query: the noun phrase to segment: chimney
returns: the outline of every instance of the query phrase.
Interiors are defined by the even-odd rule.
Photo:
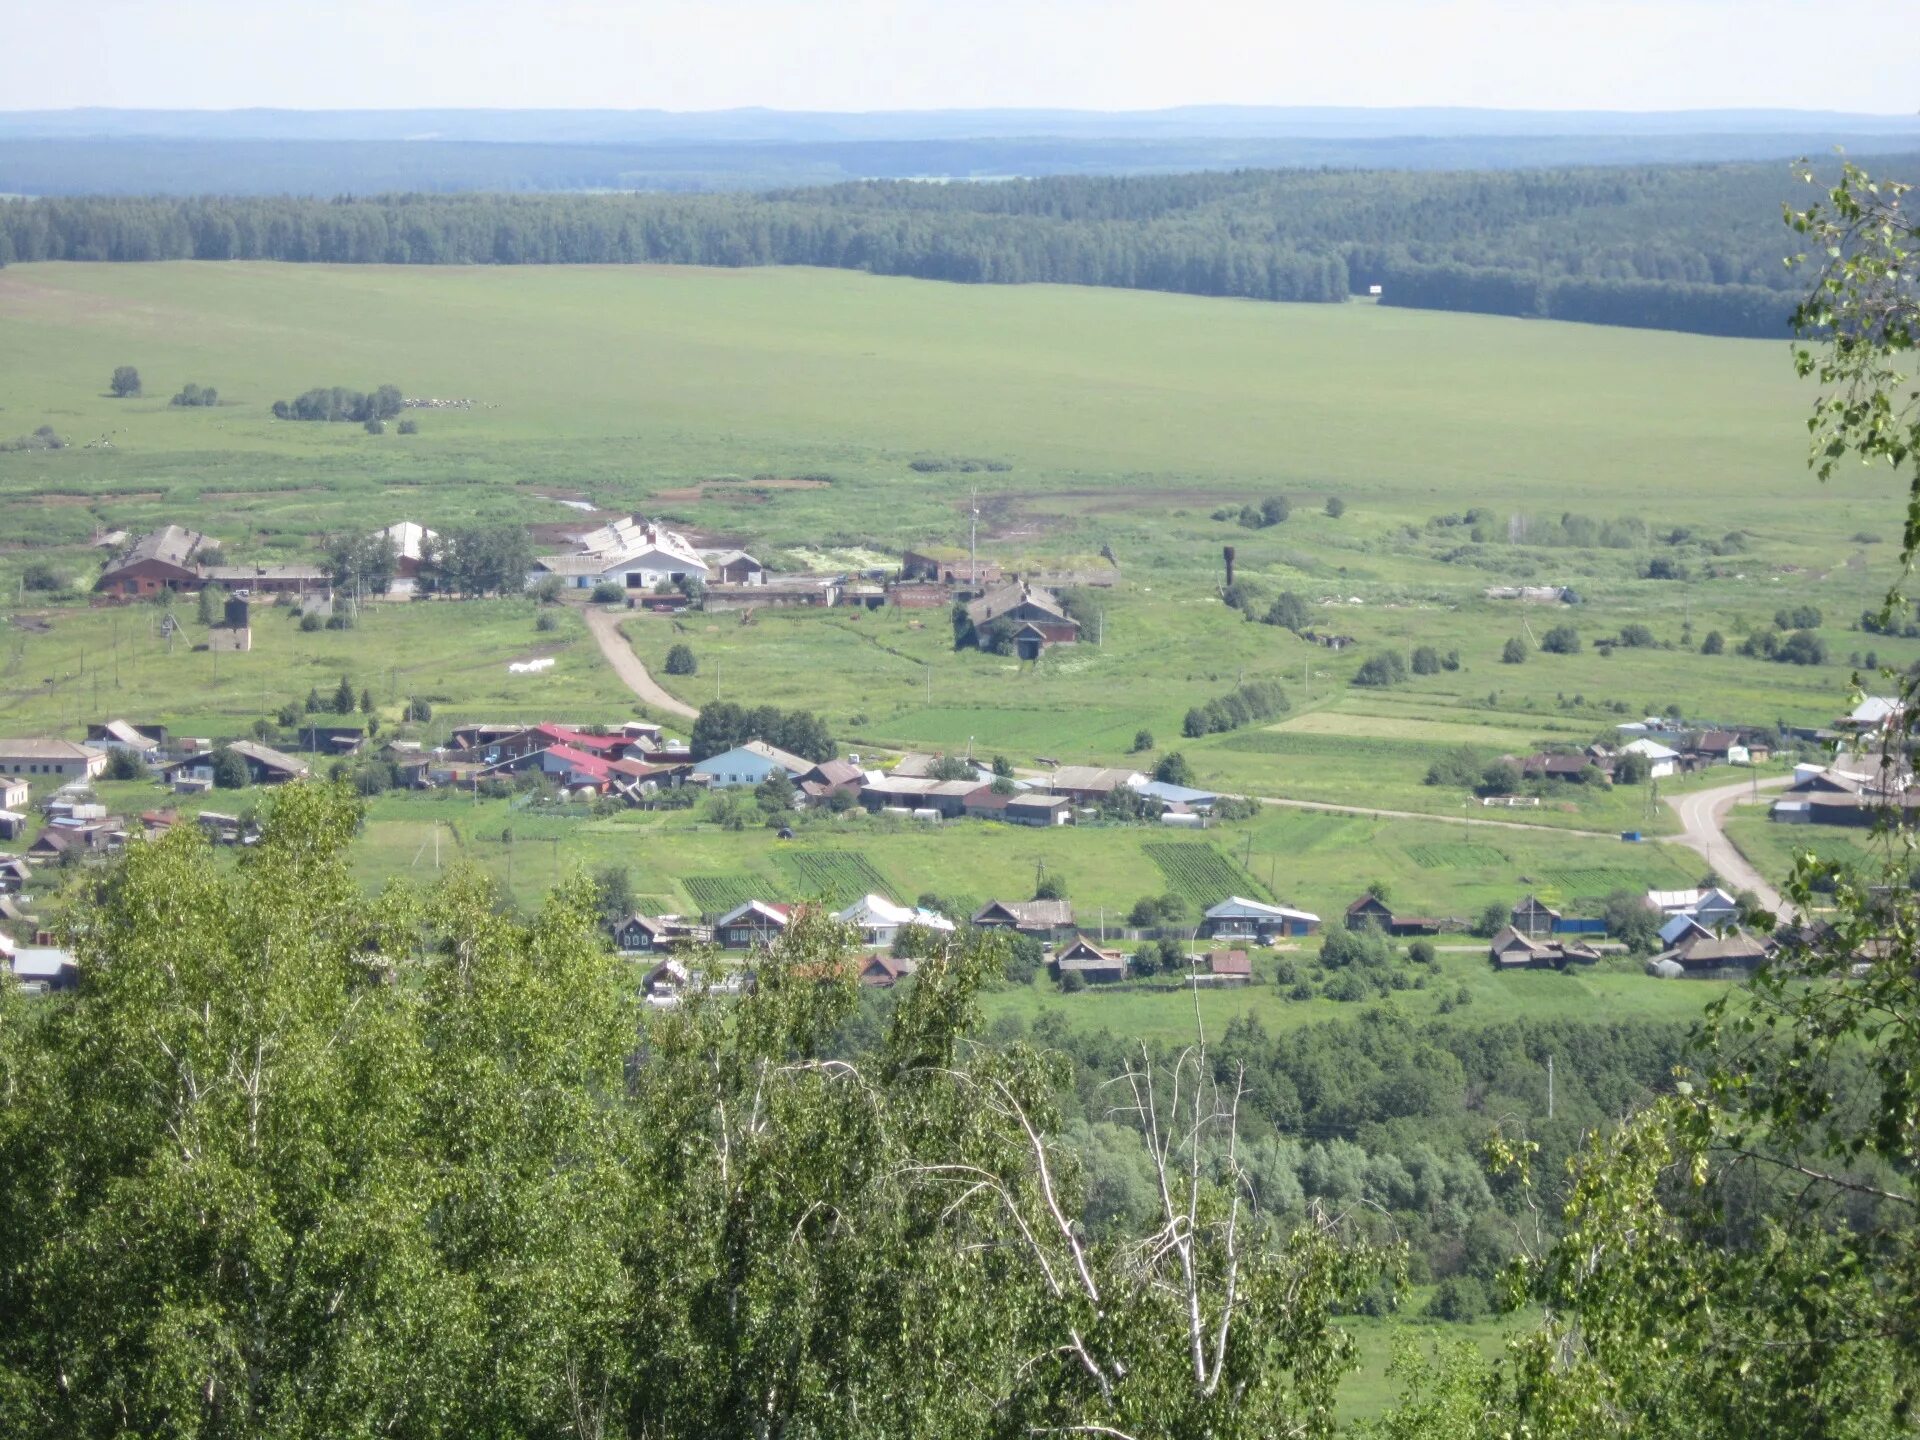
[[[1231,587],[1234,582],[1235,547],[1228,545],[1223,547],[1222,553],[1225,569],[1225,585]]]

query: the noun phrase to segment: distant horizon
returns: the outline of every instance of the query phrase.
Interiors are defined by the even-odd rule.
[[[1105,106],[1057,104],[895,105],[832,108],[754,103],[685,107],[654,105],[501,105],[439,104],[168,105],[88,104],[15,106],[0,104],[0,115],[138,114],[227,115],[264,114],[575,114],[699,116],[753,114],[813,116],[968,115],[1040,114],[1109,116],[1164,115],[1197,112],[1420,114],[1614,116],[1770,116],[1907,121],[1920,128],[1920,110],[1862,110],[1778,105],[1596,106],[1425,104],[1372,104],[1353,102],[1294,104],[1238,100],[1222,100],[1134,106]]]

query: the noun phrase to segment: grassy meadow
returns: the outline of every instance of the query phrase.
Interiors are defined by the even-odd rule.
[[[1821,724],[1843,709],[1857,660],[1905,667],[1920,647],[1848,628],[1893,576],[1894,499],[1869,471],[1816,486],[1804,463],[1806,391],[1779,344],[1369,307],[1290,306],[1075,288],[957,286],[837,272],[564,267],[408,268],[185,264],[15,266],[0,275],[0,439],[50,424],[72,443],[62,451],[0,451],[0,592],[13,602],[0,675],[0,731],[68,733],[110,713],[227,735],[345,674],[374,694],[390,727],[410,694],[434,702],[430,740],[459,718],[618,722],[636,710],[572,612],[541,633],[530,602],[371,604],[354,632],[304,632],[281,610],[262,614],[249,656],[196,652],[189,623],[168,653],[148,608],[86,609],[94,531],[178,521],[216,534],[236,560],[310,560],[325,535],[397,521],[583,523],[577,504],[656,515],[774,563],[888,564],[901,547],[963,544],[977,487],[982,555],[1012,567],[1118,565],[1118,584],[1096,591],[1097,639],[1030,664],[954,650],[944,610],[631,618],[625,633],[656,674],[669,644],[691,644],[699,673],[668,681],[682,699],[811,706],[849,749],[966,748],[1015,760],[1142,764],[1178,747],[1202,784],[1268,796],[1433,815],[1427,822],[1274,812],[1209,837],[1270,892],[1333,915],[1372,877],[1391,879],[1399,906],[1461,915],[1526,890],[1588,900],[1620,884],[1682,883],[1698,869],[1686,851],[1618,843],[1619,830],[1672,831],[1673,817],[1645,791],[1562,790],[1535,811],[1479,811],[1456,789],[1422,784],[1431,762],[1465,745],[1484,757],[1584,741],[1652,711],[1739,724]],[[381,799],[361,851],[368,880],[417,868],[435,833],[531,897],[566,864],[630,863],[642,893],[684,910],[747,886],[798,896],[809,875],[780,860],[769,837],[657,814],[588,821],[510,817],[432,795]],[[1159,831],[1008,832],[976,825],[900,833],[804,829],[799,849],[854,849],[900,894],[1028,894],[1038,861],[1068,874],[1082,907],[1122,909],[1166,882],[1144,850]],[[270,403],[316,385],[388,383],[473,407],[419,412],[416,436],[272,419]],[[1245,619],[1218,598],[1225,544],[1244,582],[1307,600],[1317,629],[1356,639],[1339,653]],[[1288,713],[1230,734],[1181,739],[1184,712],[1253,678],[1285,683]],[[1820,608],[1828,663],[1796,668],[1734,653],[1781,606]],[[1375,691],[1350,684],[1364,659],[1426,645],[1458,655],[1458,667]],[[1570,584],[1582,603],[1547,607],[1485,597],[1490,585]],[[1294,503],[1287,522],[1254,530],[1215,515],[1278,493]],[[1615,529],[1616,545],[1558,543],[1567,512]],[[76,584],[65,596],[21,591],[17,577],[43,560]],[[172,408],[166,399],[188,380],[220,389],[216,409]],[[108,399],[109,372],[138,365],[144,397]],[[1558,622],[1581,631],[1577,655],[1535,648]],[[1606,651],[1593,642],[1645,625],[1654,644]],[[508,662],[550,653],[560,662],[541,676],[510,677]],[[1539,834],[1462,826],[1474,814],[1535,825]],[[1685,579],[1642,578],[1659,561]],[[1727,653],[1697,653],[1715,629]]]

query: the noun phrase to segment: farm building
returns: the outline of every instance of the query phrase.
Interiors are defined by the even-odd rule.
[[[96,590],[119,601],[146,598],[169,590],[187,593],[197,592],[203,582],[196,557],[203,550],[212,550],[214,543],[205,534],[169,524],[139,537],[131,546],[108,562],[95,585]]]
[[[1049,645],[1078,643],[1080,624],[1067,614],[1052,592],[1025,584],[1011,584],[993,590],[966,606],[966,615],[977,637],[991,626],[1006,625],[1014,635],[1016,653],[1023,659],[1034,659]]]
[[[1648,964],[1649,973],[1664,977],[1676,975],[1705,976],[1755,969],[1772,955],[1775,947],[1770,940],[1736,926],[1729,933],[1719,934],[1697,929],[1689,931],[1672,946],[1655,957]]]
[[[1069,824],[1072,819],[1072,801],[1065,796],[1028,794],[1013,796],[1005,807],[1005,818],[1010,823],[1038,827],[1047,827]]]
[[[893,956],[885,954],[870,954],[859,963],[856,974],[858,983],[864,987],[875,988],[889,988],[916,971],[918,962],[910,958]]]
[[[243,740],[231,742],[228,748],[246,763],[250,784],[265,785],[277,784],[304,778],[310,773],[310,766],[304,761],[259,743]]]
[[[716,551],[711,550],[698,552],[701,558],[707,562],[709,583],[732,586],[759,586],[766,582],[768,573],[765,566],[749,553],[736,549]]]
[[[1136,789],[1151,781],[1139,772],[1117,767],[1071,766],[1059,766],[1049,774],[1031,782],[1035,791],[1065,797],[1080,805],[1093,805],[1118,789]]]
[[[683,535],[636,516],[624,518],[581,537],[574,553],[537,557],[528,582],[535,585],[550,575],[559,576],[569,588],[589,589],[606,582],[630,591],[651,590],[660,585],[709,579],[709,567]]]
[[[1251,939],[1265,942],[1275,938],[1305,936],[1317,932],[1321,922],[1318,915],[1284,906],[1263,903],[1237,896],[1232,896],[1205,911],[1200,931],[1202,937],[1210,939]]]
[[[57,777],[63,779],[90,778],[98,775],[104,770],[107,758],[104,750],[90,747],[54,737],[34,737],[0,740],[0,774],[31,779]]]
[[[1198,985],[1224,985],[1247,984],[1251,982],[1252,968],[1250,957],[1244,949],[1211,950],[1191,958],[1191,981]]]
[[[1664,778],[1677,772],[1680,764],[1679,752],[1657,741],[1645,737],[1635,740],[1622,747],[1623,751],[1645,756],[1649,763],[1649,774],[1652,779]]]

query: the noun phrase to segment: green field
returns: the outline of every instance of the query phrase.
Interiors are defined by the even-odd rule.
[[[1369,307],[1264,305],[1082,288],[958,286],[804,270],[166,265],[19,265],[0,273],[0,438],[50,424],[75,443],[60,452],[0,453],[0,581],[16,603],[0,673],[0,731],[69,733],[111,713],[230,735],[346,675],[372,694],[390,731],[409,696],[434,703],[428,741],[462,718],[617,723],[637,708],[570,612],[542,633],[527,602],[370,605],[354,632],[302,632],[284,611],[262,615],[253,654],[217,657],[157,638],[150,609],[92,610],[11,584],[28,562],[46,560],[83,585],[98,562],[91,533],[175,521],[208,529],[239,559],[310,559],[325,534],[400,520],[579,522],[563,499],[658,515],[771,561],[883,565],[903,545],[961,545],[977,485],[982,556],[1009,566],[1118,566],[1117,584],[1095,591],[1095,640],[1027,664],[954,649],[945,611],[785,612],[629,620],[633,648],[657,672],[670,644],[690,644],[700,671],[671,682],[682,698],[817,708],[847,749],[966,748],[1015,760],[1139,764],[1180,748],[1203,786],[1434,817],[1429,823],[1276,812],[1208,838],[1218,869],[1171,872],[1145,847],[1163,832],[1089,829],[1041,836],[961,824],[934,832],[806,828],[794,849],[676,815],[582,821],[499,817],[433,796],[381,800],[361,851],[368,879],[415,868],[435,832],[531,898],[569,863],[630,865],[641,893],[689,910],[748,894],[843,901],[870,887],[970,901],[1028,895],[1038,864],[1069,875],[1082,906],[1121,912],[1141,895],[1245,886],[1333,915],[1370,879],[1391,878],[1399,907],[1459,916],[1526,890],[1584,903],[1619,885],[1686,882],[1698,869],[1684,852],[1618,845],[1619,830],[1672,831],[1672,813],[1644,790],[1557,789],[1536,811],[1486,811],[1424,775],[1462,745],[1484,758],[1585,741],[1655,709],[1741,724],[1818,724],[1844,709],[1854,653],[1905,667],[1920,647],[1847,629],[1892,576],[1888,500],[1869,471],[1815,489],[1803,465],[1805,391],[1775,344]],[[272,420],[269,404],[313,385],[389,382],[412,395],[472,398],[472,410],[422,412],[417,437]],[[1317,628],[1358,640],[1338,653],[1244,618],[1218,598],[1221,546],[1234,545],[1241,579],[1306,598]],[[1190,740],[1179,735],[1186,710],[1256,677],[1283,681],[1293,708],[1269,724]],[[1821,608],[1830,663],[1793,668],[1732,652],[1781,605]],[[1458,653],[1458,667],[1371,691],[1347,683],[1367,656],[1425,645]],[[1623,548],[1539,545],[1564,512],[1645,523]],[[1501,664],[1501,647],[1565,621],[1583,633],[1582,652]],[[1257,531],[1211,515],[1280,492],[1294,501],[1288,522]],[[1484,597],[1488,585],[1572,584],[1582,604],[1546,607]],[[220,387],[220,408],[176,409],[165,398],[187,380]],[[107,399],[105,377],[121,362],[141,368],[145,398]],[[1603,654],[1591,641],[1645,624],[1657,643]],[[1477,508],[1488,517],[1482,542],[1440,520]],[[559,662],[542,676],[511,677],[506,664],[543,653]],[[993,461],[974,473],[913,468],[952,455]],[[1640,579],[1654,559],[1680,562],[1686,581]],[[1522,821],[1544,833],[1468,827],[1474,817]],[[1728,654],[1695,653],[1709,628],[1726,634]]]

